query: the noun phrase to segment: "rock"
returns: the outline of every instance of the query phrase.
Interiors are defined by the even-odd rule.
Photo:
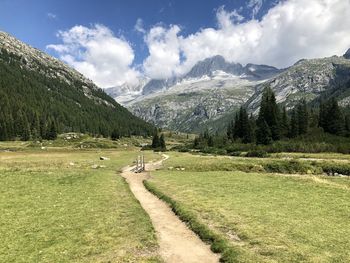
[[[343,56],[344,58],[349,59],[350,59],[350,47],[345,54]]]
[[[175,168],[173,167],[168,167],[168,170],[173,170]]]
[[[91,166],[92,169],[96,169],[99,168],[99,165],[95,164]]]
[[[41,149],[44,150],[47,148],[42,146]]]
[[[101,156],[100,159],[101,160],[110,160],[110,158]]]
[[[74,166],[76,164],[74,162],[70,162],[69,164],[70,166]]]
[[[180,168],[181,171],[185,171],[185,168],[181,167],[183,168]]]

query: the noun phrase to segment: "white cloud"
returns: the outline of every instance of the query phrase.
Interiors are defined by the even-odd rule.
[[[143,64],[145,71],[147,75],[157,79],[164,78],[180,74],[179,70],[181,69],[180,60],[180,44],[181,38],[178,37],[178,33],[180,32],[180,28],[175,25],[167,29],[161,26],[157,26],[152,28],[145,37],[145,41],[148,47],[150,55],[146,59]]]
[[[57,19],[57,15],[53,13],[48,13],[46,14],[49,19],[53,19],[53,20]]]
[[[59,31],[57,36],[62,40],[63,44],[53,45],[48,45],[47,48],[53,50],[58,53],[61,59],[95,82],[99,86],[103,88],[110,87],[123,84],[124,82],[133,83],[137,83],[137,78],[140,73],[131,66],[134,59],[134,52],[130,45],[125,39],[116,37],[110,29],[102,25],[97,24],[90,27],[79,26],[75,26],[66,31]]]
[[[266,64],[281,67],[289,66],[302,58],[310,58],[330,56],[336,54],[341,56],[350,46],[350,0],[289,0],[278,3],[265,14],[260,21],[253,19],[243,22],[243,19],[236,10],[229,12],[222,7],[218,8],[216,16],[218,23],[218,28],[204,28],[193,34],[186,36],[181,35],[180,25],[164,26],[155,26],[146,33],[145,40],[150,54],[143,63],[143,67],[146,74],[154,78],[168,77],[185,73],[198,61],[215,55],[222,55],[227,60],[232,62]],[[251,1],[253,9],[253,18],[260,9],[260,1]]]
[[[256,16],[259,12],[262,6],[263,2],[263,0],[249,0],[248,5],[247,3],[247,7],[251,9],[252,11],[252,19],[255,19]]]
[[[138,18],[134,27],[134,29],[138,32],[142,33],[146,33],[146,32],[143,26],[143,20],[140,18]]]

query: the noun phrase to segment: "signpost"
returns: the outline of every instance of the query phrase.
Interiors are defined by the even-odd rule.
[[[140,173],[144,171],[145,171],[145,162],[144,155],[139,155],[136,160],[136,167],[132,170],[136,173]]]

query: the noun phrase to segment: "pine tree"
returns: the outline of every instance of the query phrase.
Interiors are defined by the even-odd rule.
[[[345,118],[345,129],[349,134],[350,130],[350,115],[347,115]]]
[[[57,139],[57,130],[56,125],[54,121],[51,121],[51,124],[46,136],[46,139],[49,140],[53,140]]]
[[[330,102],[329,105],[327,123],[327,132],[332,133],[330,134],[340,135],[340,136],[344,134],[344,128],[345,128],[343,115],[338,105],[337,101],[333,98]]]
[[[303,100],[297,105],[297,110],[298,128],[298,135],[306,134],[308,132],[309,122],[309,116],[306,102],[307,101]]]
[[[327,103],[322,103],[320,106],[319,119],[319,126],[323,128],[325,132],[337,135],[343,135],[345,126],[344,121],[344,117],[342,112],[338,105],[337,100],[333,98],[326,102]]]
[[[279,140],[280,138],[280,122],[279,117],[280,115],[278,106],[276,102],[275,96],[271,88],[267,87],[264,91],[262,97],[259,114],[258,119],[260,119],[257,124],[259,129],[264,131],[265,127],[259,127],[259,125],[265,126],[264,125],[264,121],[265,121],[271,133],[272,139],[275,140]]]
[[[239,138],[240,129],[239,124],[239,115],[240,114],[236,113],[235,118],[233,129],[233,139],[235,139]]]
[[[213,136],[209,136],[208,141],[207,139],[207,144],[209,147],[213,147],[214,145],[214,143]]]
[[[299,133],[298,122],[297,114],[295,109],[292,110],[291,121],[291,126],[289,136],[291,138],[293,138],[297,137]]]
[[[281,136],[285,137],[289,137],[288,136],[290,132],[290,123],[286,108],[284,107],[283,106],[281,121]]]
[[[155,132],[155,133],[152,140],[152,148],[155,149],[159,148],[160,146],[160,140],[157,132]]]
[[[159,140],[159,144],[161,151],[166,151],[166,146],[165,139],[163,134],[162,133]]]
[[[233,140],[234,138],[234,121],[230,121],[227,128],[227,137],[228,139]]]
[[[271,131],[268,125],[265,120],[261,118],[262,119],[258,119],[257,126],[258,127],[256,133],[257,140],[257,144],[262,144],[267,145],[271,143],[272,142],[272,138]]]
[[[120,135],[117,129],[114,129],[111,134],[111,139],[115,141],[116,140],[120,139]]]

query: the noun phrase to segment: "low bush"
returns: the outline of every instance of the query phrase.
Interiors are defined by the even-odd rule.
[[[251,157],[264,158],[268,157],[268,153],[266,151],[262,150],[252,150],[247,152],[246,157]]]
[[[291,174],[295,173],[304,174],[318,174],[322,173],[322,169],[316,166],[314,166],[309,163],[305,162],[301,162],[297,160],[287,160],[285,161],[274,161],[263,164],[263,166],[266,172],[277,173],[282,173]]]
[[[342,175],[346,175],[350,176],[350,164],[332,163],[321,163],[318,165],[322,168],[323,172],[324,172],[330,175],[340,174]]]

